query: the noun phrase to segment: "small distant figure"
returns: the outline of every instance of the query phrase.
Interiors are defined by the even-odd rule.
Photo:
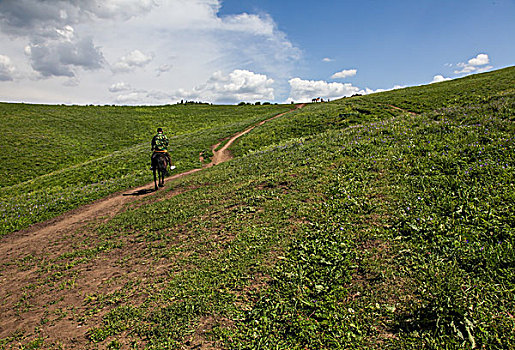
[[[157,191],[159,187],[164,187],[164,182],[165,176],[167,172],[169,166],[171,171],[176,167],[171,165],[171,158],[168,152],[168,147],[169,141],[167,137],[163,132],[162,128],[157,128],[157,135],[154,136],[152,140],[151,147],[153,153],[151,157],[151,169],[153,173],[155,187],[155,191]]]
[[[172,166],[171,157],[168,151],[169,142],[168,138],[164,133],[162,128],[157,128],[157,134],[153,138],[151,144],[151,149],[153,153],[151,157],[151,170],[153,170],[153,164],[152,160],[159,155],[165,155],[168,164],[172,170],[176,167]]]

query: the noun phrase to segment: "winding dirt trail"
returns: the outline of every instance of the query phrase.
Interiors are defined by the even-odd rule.
[[[42,312],[58,312],[57,305],[55,307],[46,305],[56,299],[56,295],[32,295],[32,302],[45,311],[36,311],[20,315],[19,309],[25,295],[30,295],[29,285],[36,286],[41,283],[41,261],[50,260],[66,253],[82,234],[82,238],[90,236],[90,227],[109,220],[127,208],[127,204],[154,194],[154,182],[148,184],[116,193],[42,223],[36,224],[27,229],[9,234],[0,239],[0,339],[8,337],[21,329],[37,329],[43,317]],[[127,273],[127,268],[116,267],[113,263],[105,266],[87,265],[81,273],[81,289],[74,294],[63,291],[55,292],[62,297],[60,303],[80,308],[84,301],[84,296],[98,291],[105,281]],[[229,148],[238,138],[267,122],[292,112],[288,111],[263,121],[234,135],[218,150],[222,142],[212,146],[214,156],[210,163],[201,168],[195,169],[168,177],[166,181],[184,177],[230,160],[232,157]],[[55,326],[49,327],[45,332],[45,336],[79,346],[85,344],[85,329],[70,322],[57,322]],[[39,267],[34,263],[31,268],[20,268],[20,262],[32,259],[39,260]],[[296,108],[302,108],[306,104],[299,104]],[[61,334],[67,334],[66,339]]]
[[[146,197],[154,193],[153,189],[154,183],[152,182],[145,185],[113,194],[89,204],[68,212],[48,221],[34,225],[27,229],[7,235],[0,240],[0,261],[8,261],[19,256],[33,253],[32,251],[33,247],[38,247],[46,243],[50,235],[54,238],[58,235],[67,232],[74,231],[85,225],[92,219],[113,217],[123,209],[125,205],[137,199]],[[292,111],[288,111],[277,115],[261,122],[247,129],[232,136],[222,148],[217,150],[221,142],[212,146],[212,150],[214,155],[210,163],[201,168],[194,169],[165,178],[168,181],[187,176],[227,161],[232,158],[229,148],[238,138],[250,132],[255,128],[284,115]],[[304,107],[306,104],[298,104],[297,109]]]
[[[406,113],[411,114],[409,115],[414,115],[414,116],[418,115],[417,113],[410,111],[407,110],[390,104],[386,105],[396,110]]]

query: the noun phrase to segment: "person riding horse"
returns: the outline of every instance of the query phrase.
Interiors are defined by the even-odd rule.
[[[151,144],[151,149],[153,153],[151,157],[151,160],[161,154],[167,158],[168,164],[172,170],[173,168],[171,161],[171,158],[168,152],[169,141],[167,137],[163,132],[163,128],[158,128],[157,133],[153,138]],[[151,170],[153,169],[151,162]]]

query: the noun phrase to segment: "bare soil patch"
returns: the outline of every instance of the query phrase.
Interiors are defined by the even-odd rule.
[[[40,337],[57,345],[61,344],[68,348],[86,348],[88,343],[87,330],[99,324],[104,314],[121,303],[129,302],[135,306],[145,301],[145,295],[129,286],[137,281],[158,281],[169,274],[172,267],[167,261],[150,263],[144,259],[145,244],[120,238],[106,252],[89,259],[82,257],[63,259],[61,264],[60,258],[80,248],[86,250],[94,245],[97,240],[95,226],[108,221],[129,207],[131,203],[146,197],[151,201],[166,199],[192,189],[188,188],[170,192],[158,198],[153,197],[153,182],[145,185],[117,193],[66,213],[51,220],[31,226],[27,229],[4,236],[0,240],[0,339],[12,337],[26,340]],[[214,156],[209,164],[199,169],[195,169],[168,177],[167,181],[183,177],[232,159],[229,148],[235,140],[268,121],[283,116],[286,112],[259,123],[231,137],[223,147],[217,151],[218,144],[213,146]],[[200,322],[199,329],[193,337],[190,348],[212,348],[214,344],[202,338],[203,331],[219,321],[205,319]],[[92,304],[99,304],[96,313],[84,315]],[[138,255],[141,259],[127,259]]]

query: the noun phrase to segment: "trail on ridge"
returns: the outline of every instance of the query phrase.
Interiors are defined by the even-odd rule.
[[[94,202],[68,212],[48,221],[34,225],[24,230],[7,235],[0,240],[0,256],[2,260],[7,259],[12,259],[20,254],[14,254],[13,250],[24,250],[23,247],[30,249],[31,246],[46,242],[46,238],[50,235],[54,238],[58,234],[64,231],[69,232],[75,230],[79,227],[85,225],[89,220],[101,217],[106,218],[112,217],[122,210],[125,204],[129,203],[139,198],[143,198],[153,193],[154,182],[145,185],[130,189],[110,195]],[[230,160],[232,156],[228,148],[240,137],[248,133],[258,126],[291,112],[289,111],[277,115],[248,128],[232,136],[224,145],[221,149],[217,150],[221,142],[212,146],[212,150],[214,155],[210,163],[201,168],[194,169],[165,178],[168,181],[187,176]],[[306,104],[299,104],[296,108],[302,108]]]
[[[0,269],[0,338],[5,338],[20,330],[30,330],[39,327],[43,313],[51,311],[59,305],[47,306],[55,301],[56,294],[42,293],[32,296],[31,302],[37,306],[34,310],[20,314],[16,310],[16,305],[25,296],[27,285],[37,285],[45,274],[34,265],[33,269],[25,270],[18,267],[17,262],[30,257],[50,261],[69,251],[78,240],[91,236],[91,226],[108,220],[124,210],[127,204],[154,194],[154,182],[141,186],[116,193],[68,212],[48,221],[34,225],[26,229],[6,235],[0,239],[0,261],[4,262]],[[87,264],[81,270],[80,281],[72,292],[64,290],[57,293],[61,298],[60,306],[73,307],[78,311],[83,304],[84,296],[96,293],[104,286],[103,282],[127,273],[126,268],[116,266],[106,261],[105,264]],[[167,181],[187,176],[232,159],[229,148],[238,138],[269,121],[292,112],[288,111],[258,123],[234,135],[219,149],[222,142],[212,146],[214,156],[210,163],[201,168],[191,170],[168,177]],[[70,321],[62,320],[44,330],[45,335],[51,338],[77,344],[88,342],[85,333],[87,327],[81,328]],[[306,104],[299,104],[296,108],[302,108]],[[131,271],[136,275],[142,271]]]

